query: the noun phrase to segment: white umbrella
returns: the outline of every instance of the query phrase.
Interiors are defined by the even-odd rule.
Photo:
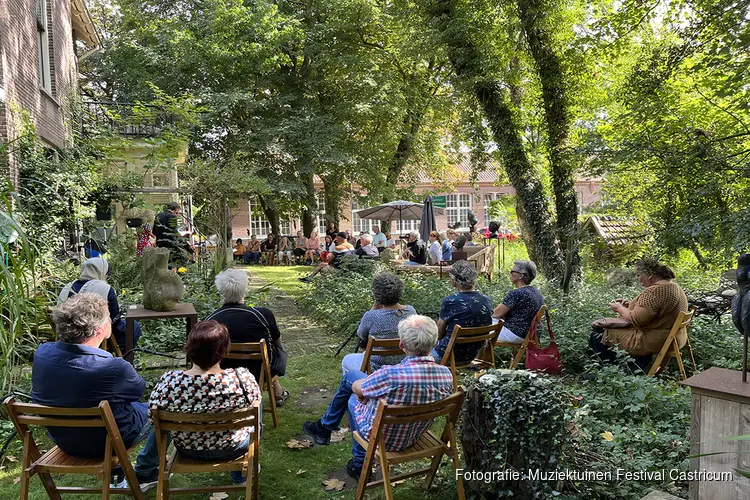
[[[403,200],[399,200],[391,202],[385,203],[374,207],[358,210],[357,215],[363,219],[392,220],[398,218],[399,221],[408,220],[421,220],[423,205],[421,204]],[[444,210],[440,208],[434,208],[435,215],[442,215]]]

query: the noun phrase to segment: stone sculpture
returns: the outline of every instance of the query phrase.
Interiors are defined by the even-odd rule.
[[[747,374],[748,334],[750,334],[750,254],[741,254],[738,259],[737,276],[738,292],[734,297],[732,303],[732,317],[734,325],[744,336],[743,364],[742,369],[743,373],[742,377],[744,382],[746,382]]]
[[[167,248],[151,247],[145,249],[143,254],[142,277],[144,287],[143,304],[146,309],[164,312],[174,310],[179,302],[184,290],[183,282],[179,276],[167,268],[171,251]]]

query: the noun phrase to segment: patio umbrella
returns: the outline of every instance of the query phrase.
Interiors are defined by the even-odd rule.
[[[424,201],[420,226],[420,235],[422,240],[429,243],[429,236],[432,231],[437,229],[436,225],[435,212],[432,196],[428,196]]]
[[[361,218],[366,219],[386,220],[390,221],[396,219],[400,221],[407,220],[421,220],[423,205],[409,201],[401,200],[385,203],[377,206],[357,211],[357,215]],[[442,209],[435,210],[435,214],[443,214]]]

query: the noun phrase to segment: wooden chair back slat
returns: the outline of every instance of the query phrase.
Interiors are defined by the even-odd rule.
[[[73,487],[58,488],[53,479],[51,473],[79,474],[95,474],[102,480],[102,488],[82,488],[83,493],[101,493],[102,499],[108,499],[110,494],[109,481],[113,465],[119,462],[129,485],[130,493],[136,500],[143,500],[144,496],[139,484],[120,433],[108,402],[102,400],[97,408],[73,408],[51,407],[35,404],[17,402],[11,397],[4,401],[10,418],[23,442],[23,452],[20,500],[28,500],[29,482],[31,477],[38,474],[49,498],[55,500],[61,500],[60,493],[77,490]],[[38,463],[42,455],[38,446],[34,440],[30,426],[87,428],[92,427],[104,427],[107,433],[101,462],[78,458],[66,454],[56,447],[45,456],[44,463]]]
[[[428,404],[407,406],[389,405],[380,399],[370,437],[366,441],[356,433],[354,438],[366,448],[365,461],[355,495],[355,500],[363,500],[367,488],[378,485],[384,485],[386,499],[393,500],[392,486],[391,482],[404,478],[426,473],[425,486],[429,488],[440,464],[443,455],[447,454],[452,459],[454,470],[458,471],[460,467],[454,428],[465,396],[464,391],[460,389],[455,393],[440,401]],[[445,417],[444,427],[439,440],[430,435],[427,440],[412,448],[403,451],[399,457],[389,458],[384,437],[384,427],[392,425],[431,421],[441,416]],[[391,477],[391,473],[389,460],[399,463],[424,458],[431,458],[431,468]],[[369,482],[372,465],[376,459],[379,460],[383,477],[382,481]],[[460,500],[464,500],[463,484],[461,478],[457,476],[458,495]]]
[[[373,355],[382,356],[403,355],[404,351],[399,347],[400,343],[400,339],[398,338],[378,339],[371,336],[368,340],[367,348],[366,348],[360,370],[367,374],[371,374],[370,365],[370,360]]]
[[[160,428],[164,431],[178,431],[205,432],[206,430],[217,431],[229,431],[242,429],[248,427],[257,425],[256,414],[251,407],[249,408],[230,412],[220,413],[209,413],[195,414],[172,412],[157,409],[151,411],[152,417],[159,420]]]
[[[457,369],[470,366],[468,364],[457,367],[454,353],[456,344],[461,344],[485,342],[485,348],[483,348],[488,354],[489,359],[481,361],[484,366],[494,367],[495,363],[494,353],[492,348],[496,341],[504,323],[500,322],[496,324],[479,327],[470,327],[464,328],[458,325],[455,326],[450,339],[440,363],[450,368],[454,379],[454,388],[458,388],[457,373]]]
[[[267,343],[265,339],[261,339],[259,342],[237,343],[231,343],[229,351],[223,358],[228,359],[261,362],[260,379],[257,381],[261,391],[267,391],[269,399],[269,405],[263,410],[271,412],[274,427],[278,427],[279,421],[275,395],[273,388],[273,379],[270,368],[271,362]]]
[[[686,328],[686,343],[683,347],[688,349],[691,360],[693,373],[696,369],[694,355],[690,344],[687,330],[692,320],[697,309],[693,307],[686,312],[680,312],[676,318],[670,331],[663,345],[652,364],[648,374],[650,376],[654,376],[665,368],[673,356],[676,359],[682,380],[687,379],[687,374],[684,368],[681,351],[677,341],[677,335],[682,328]]]

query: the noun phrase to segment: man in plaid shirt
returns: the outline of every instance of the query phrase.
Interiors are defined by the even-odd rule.
[[[437,364],[430,354],[437,340],[437,324],[426,316],[414,315],[401,320],[398,327],[401,348],[407,355],[398,365],[385,365],[369,376],[357,369],[346,373],[325,414],[317,421],[306,421],[303,428],[306,433],[312,436],[317,444],[329,445],[332,430],[337,429],[347,409],[349,413],[349,424],[351,432],[358,431],[364,438],[369,439],[379,400],[383,398],[388,405],[413,405],[433,403],[451,395],[453,391],[453,381],[451,373],[447,367]],[[412,445],[430,426],[430,421],[388,426],[383,432],[388,451],[401,451]],[[360,476],[364,461],[366,450],[353,439],[352,457],[347,464],[347,473],[356,479]]]

